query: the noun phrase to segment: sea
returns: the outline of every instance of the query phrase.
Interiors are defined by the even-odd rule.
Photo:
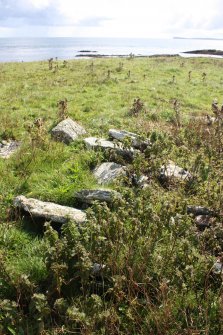
[[[182,54],[183,52],[196,50],[211,49],[223,50],[223,40],[193,39],[181,39],[177,38],[167,39],[149,39],[117,38],[72,38],[56,37],[54,38],[0,38],[0,62],[24,62],[45,60],[56,57],[61,60],[76,59],[74,58],[87,57],[88,55],[121,56],[126,56],[132,53],[137,56],[146,56],[168,54],[179,54],[184,57],[189,55]]]

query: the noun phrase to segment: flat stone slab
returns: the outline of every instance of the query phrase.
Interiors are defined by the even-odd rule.
[[[119,164],[117,164],[113,162],[106,162],[108,163],[103,163],[98,167],[95,169],[93,173],[96,178],[97,179],[99,184],[105,184],[109,183],[113,181],[118,177],[125,174],[125,167]]]
[[[63,206],[53,203],[49,202],[45,202],[35,199],[31,198],[27,198],[21,195],[14,198],[14,206],[25,211],[34,217],[44,218],[51,221],[59,223],[65,223],[68,221],[73,221],[78,224],[83,224],[86,220],[86,214],[82,211],[74,208]]]
[[[121,142],[128,138],[131,140],[131,146],[135,148],[139,148],[143,146],[146,147],[150,144],[149,140],[144,140],[140,139],[140,136],[134,133],[123,130],[109,129],[109,136],[114,139],[121,141]]]
[[[189,172],[178,166],[174,163],[173,162],[169,162],[167,165],[163,165],[160,170],[160,178],[163,179],[169,179],[173,177],[174,178],[181,180],[188,180],[192,178],[192,176]]]
[[[121,143],[119,144],[101,138],[91,137],[87,137],[89,138],[85,138],[84,141],[88,149],[98,148],[111,149],[121,149],[122,151],[122,145]]]
[[[86,132],[84,128],[70,118],[67,118],[59,123],[56,127],[53,128],[51,132],[53,137],[57,140],[64,143],[68,144],[72,142],[78,138],[80,136],[86,134]]]
[[[13,141],[3,141],[1,142],[0,143],[0,157],[6,159],[10,158],[20,147],[21,146],[21,142]]]
[[[119,198],[122,196],[118,192],[111,190],[97,189],[99,190],[82,190],[78,192],[75,193],[75,198],[82,202],[87,204],[91,204],[95,201],[111,203],[114,199],[115,198]]]

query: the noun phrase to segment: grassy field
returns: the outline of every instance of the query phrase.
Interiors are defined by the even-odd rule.
[[[222,210],[223,164],[223,131],[222,120],[210,125],[202,117],[207,115],[214,116],[210,106],[215,98],[222,104],[223,60],[207,58],[156,57],[148,58],[74,60],[65,63],[55,60],[51,71],[48,62],[18,63],[0,63],[0,141],[14,139],[22,142],[21,148],[8,160],[0,159],[0,204],[1,218],[0,241],[0,334],[82,334],[181,335],[185,334],[212,335],[223,334],[223,309],[222,276],[213,272],[213,266],[217,259],[221,259],[223,250]],[[130,174],[145,175],[149,177],[149,186],[144,190],[135,186],[128,180],[120,180],[109,186],[122,194],[122,199],[111,206],[97,203],[87,209],[88,221],[81,230],[69,222],[55,231],[49,223],[43,224],[17,214],[12,205],[14,196],[21,195],[77,208],[74,192],[82,189],[99,187],[91,171],[100,163],[113,159],[127,166]],[[68,115],[84,127],[88,136],[108,137],[108,129],[113,128],[131,131],[150,139],[152,146],[143,152],[137,154],[131,164],[110,153],[87,150],[81,138],[69,145],[53,141],[50,131],[60,120],[58,114],[58,100],[68,100]],[[169,160],[190,171],[194,178],[189,182],[172,182],[164,187],[158,179],[160,167]],[[199,231],[192,216],[186,213],[186,205],[206,206],[214,211],[214,222],[210,228]],[[144,105],[134,117],[130,112],[135,98],[140,98]],[[96,276],[92,275],[92,267],[95,263],[103,265],[103,271]],[[36,118],[42,118],[44,122],[40,132],[34,125]]]

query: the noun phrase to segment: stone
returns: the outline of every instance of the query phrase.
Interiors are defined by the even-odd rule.
[[[88,149],[98,148],[111,149],[121,149],[122,151],[122,145],[120,142],[119,144],[115,143],[114,142],[99,138],[93,137],[87,137],[89,138],[85,138],[84,141]]]
[[[149,178],[147,176],[143,175],[142,175],[138,177],[137,176],[136,174],[133,174],[131,177],[132,182],[133,186],[139,187],[143,189],[147,188],[149,186],[148,181]]]
[[[163,165],[160,170],[160,178],[166,180],[164,179],[176,178],[174,179],[184,180],[188,180],[192,178],[192,176],[189,172],[178,166],[173,162],[169,162],[167,165]]]
[[[223,263],[219,260],[217,260],[214,264],[212,270],[214,274],[221,275],[223,276]]]
[[[121,197],[120,193],[117,192],[112,190],[98,189],[96,190],[82,190],[78,192],[75,193],[75,198],[82,202],[87,204],[91,204],[95,201],[111,203],[112,202],[114,198],[119,198]]]
[[[200,216],[200,215],[204,216],[205,215],[209,215],[213,213],[211,210],[205,207],[201,206],[188,205],[187,208],[187,212],[188,214],[192,214],[196,216]]]
[[[135,152],[133,148],[126,149],[124,148],[123,147],[122,143],[117,143],[107,140],[100,138],[93,137],[89,137],[84,139],[84,142],[88,150],[89,149],[94,149],[113,150],[118,154],[122,156],[126,159],[132,160],[134,153]]]
[[[104,268],[105,270],[106,265],[97,263],[94,263],[92,267],[92,275],[97,276],[101,275],[103,270]]]
[[[214,218],[208,215],[199,215],[195,217],[195,222],[198,228],[201,229],[209,228],[214,221]]]
[[[64,143],[68,144],[72,142],[78,138],[80,136],[86,134],[86,132],[84,128],[77,123],[72,120],[73,119],[67,118],[59,123],[56,127],[53,128],[51,132],[53,137],[57,140]]]
[[[63,206],[50,202],[45,202],[35,199],[31,198],[27,198],[21,194],[14,199],[14,206],[30,214],[32,217],[43,218],[50,221],[60,223],[65,223],[68,221],[72,221],[78,224],[83,224],[86,220],[86,214],[82,211],[74,208]]]
[[[0,157],[6,159],[10,158],[16,151],[20,148],[21,144],[20,142],[14,141],[10,140],[12,141],[4,141],[0,142]]]
[[[110,129],[109,132],[109,136],[112,138],[122,142],[123,141],[128,138],[130,138],[131,142],[131,146],[138,149],[142,147],[145,148],[149,145],[150,145],[150,142],[148,140],[144,140],[140,139],[140,136],[134,133],[123,130]]]
[[[113,181],[118,177],[125,174],[125,167],[119,164],[117,164],[113,162],[106,162],[108,163],[103,163],[95,169],[93,173],[96,178],[97,179],[99,184],[105,184],[109,183]]]

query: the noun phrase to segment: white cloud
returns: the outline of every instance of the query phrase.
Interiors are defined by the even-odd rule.
[[[39,31],[44,32],[45,35],[64,36],[92,36],[125,37],[158,37],[178,35],[195,36],[209,36],[213,37],[221,35],[223,38],[223,25],[221,22],[221,15],[223,8],[223,2],[219,0],[126,0],[54,0],[0,0],[0,27],[8,27],[10,34],[24,34],[23,30],[27,30],[27,26],[39,25]],[[17,29],[12,30],[12,17],[15,26],[17,22]],[[36,29],[35,34],[38,34],[37,27],[32,29]]]

